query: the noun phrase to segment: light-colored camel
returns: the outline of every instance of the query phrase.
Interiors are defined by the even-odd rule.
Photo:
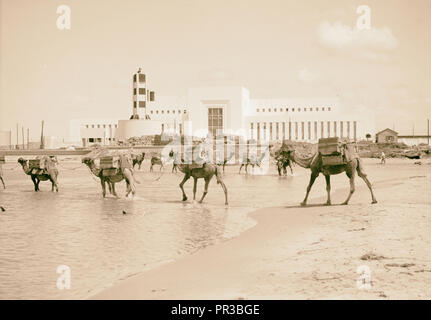
[[[260,167],[262,162],[266,155],[266,153],[262,153],[258,158],[255,157],[251,159],[247,157],[243,162],[240,167],[239,170],[239,174],[241,173],[241,169],[245,166],[245,171],[247,175],[248,173],[248,166],[251,165],[252,167],[252,171],[253,171],[255,166],[256,166]]]
[[[188,200],[183,187],[186,181],[191,177],[193,177],[194,181],[193,196],[193,200],[196,200],[197,182],[198,178],[204,178],[205,182],[204,192],[199,202],[201,204],[205,197],[208,192],[208,187],[211,180],[214,174],[217,180],[217,184],[221,184],[225,195],[225,205],[228,205],[228,198],[227,189],[222,179],[219,171],[217,166],[209,163],[205,163],[201,166],[197,166],[196,164],[184,164],[183,159],[181,163],[177,165],[180,171],[184,173],[185,175],[182,181],[179,185],[182,191],[183,197],[183,201]]]
[[[0,179],[3,185],[3,188],[6,189],[6,188],[3,178],[2,165],[0,162]]]
[[[322,166],[322,156],[318,151],[312,156],[308,158],[303,158],[297,155],[295,151],[289,150],[284,146],[282,148],[281,153],[294,162],[304,168],[309,168],[311,171],[310,181],[306,191],[306,195],[301,205],[305,206],[312,186],[315,180],[321,172],[325,177],[326,181],[327,199],[326,205],[331,205],[330,192],[331,188],[330,181],[330,176],[344,172],[345,172],[350,181],[350,189],[348,197],[342,204],[346,206],[355,190],[355,174],[358,173],[358,176],[364,180],[370,190],[373,204],[378,202],[377,201],[374,196],[371,184],[368,179],[363,167],[362,161],[357,154],[355,145],[351,143],[346,143],[341,146],[347,163],[338,165],[332,165]]]
[[[153,156],[151,159],[150,173],[151,172],[153,171],[153,166],[157,164],[158,165],[160,165],[160,172],[164,167],[163,161],[164,162],[162,157]]]
[[[223,160],[218,160],[216,164],[218,165],[222,165],[223,169],[223,174],[225,171],[225,167],[227,163],[228,162],[235,156],[235,152],[231,152],[228,156],[225,156]]]
[[[102,189],[103,198],[106,196],[106,183],[108,183],[109,190],[114,196],[118,197],[118,196],[115,190],[115,183],[120,182],[124,179],[126,182],[127,189],[126,192],[126,198],[131,192],[133,196],[136,192],[135,181],[132,170],[127,168],[118,169],[115,175],[106,176],[102,175],[104,170],[111,170],[109,169],[101,169],[96,166],[93,159],[85,156],[82,160],[82,163],[86,164],[89,168],[92,173],[99,178],[100,178]]]
[[[43,164],[44,169],[36,168],[30,169],[29,165],[29,161],[20,157],[18,161],[22,167],[25,174],[30,175],[31,179],[34,183],[35,191],[40,191],[39,186],[40,181],[45,181],[49,180],[52,184],[52,191],[56,190],[58,193],[58,184],[57,180],[58,176],[58,170],[56,167],[55,163],[51,158],[47,156],[43,156],[40,160]]]

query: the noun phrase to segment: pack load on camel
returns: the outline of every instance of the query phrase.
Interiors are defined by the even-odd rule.
[[[132,161],[129,155],[121,154],[117,156],[104,156],[100,158],[100,168],[103,169],[103,176],[112,176],[117,174],[120,169],[124,170],[125,169],[132,169]]]
[[[35,159],[26,160],[21,157],[18,159],[18,163],[22,166],[24,173],[30,176],[34,184],[35,191],[39,191],[39,185],[40,181],[45,181],[49,180],[52,184],[52,191],[56,190],[58,193],[58,186],[57,179],[58,175],[57,162],[56,158],[53,156],[42,156]]]
[[[342,142],[340,141],[339,137],[332,137],[330,138],[320,138],[318,142],[318,151],[322,157],[322,166],[327,166],[342,165],[346,163],[342,146]]]
[[[6,163],[5,158],[5,156],[0,156],[0,164],[5,164]]]
[[[131,193],[134,195],[136,191],[135,183],[140,183],[134,178],[133,171],[133,166],[131,156],[129,150],[111,150],[102,148],[98,148],[83,157],[82,162],[90,168],[91,173],[100,179],[102,188],[103,198],[106,194],[106,182],[108,185],[109,191],[115,196],[117,196],[115,189],[115,183],[125,180],[127,189],[126,196],[127,196]]]

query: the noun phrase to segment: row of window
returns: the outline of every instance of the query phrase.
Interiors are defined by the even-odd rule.
[[[331,107],[327,106],[329,107],[320,107],[322,108],[316,107],[307,107],[301,108],[301,107],[294,109],[296,108],[268,108],[267,111],[270,112],[278,112],[276,111],[283,112],[284,109],[286,111],[284,112],[289,112],[289,109],[291,112],[295,112],[295,109],[297,112],[301,112],[302,109],[304,112],[311,111],[320,111],[318,110],[325,111],[331,111]],[[256,112],[265,112],[266,109],[264,108],[258,108],[257,107]]]
[[[101,124],[93,125],[95,124],[91,125],[87,124],[86,127],[87,128],[101,128],[101,127],[105,128],[109,127],[107,128],[117,128],[118,125],[116,124],[112,125],[114,124],[105,125],[107,124],[99,125]]]
[[[173,113],[171,114],[176,114],[176,110],[166,110],[166,114],[168,114]],[[154,114],[159,114],[159,110],[151,110],[150,113],[152,114],[156,113]],[[160,110],[160,114],[164,114],[165,112],[165,110]],[[177,111],[178,114],[181,114],[181,110],[179,108]],[[186,114],[187,112],[188,111],[184,109],[183,112],[183,114]]]
[[[347,138],[350,138],[351,125],[351,121],[326,121],[326,131],[325,129],[325,121],[320,121],[320,127],[319,122],[315,121],[313,122],[313,131],[312,129],[312,121],[306,122],[269,122],[269,141],[274,139],[278,140],[282,137],[284,139],[299,139],[303,140],[307,139],[312,140],[312,130],[314,133],[314,139],[340,135],[342,138],[344,133],[344,124],[346,124]],[[255,138],[255,133],[258,140],[262,139],[267,139],[267,122],[257,122],[255,123],[251,122],[250,127],[251,139]],[[357,128],[357,122],[353,120],[353,139],[356,140]],[[321,130],[317,130],[319,126]],[[332,131],[331,128],[331,122],[332,124]],[[275,135],[273,134],[275,130]]]
[[[97,142],[102,142],[102,138],[88,138],[88,142],[92,143]],[[108,138],[105,140],[111,141],[115,141],[115,138]]]

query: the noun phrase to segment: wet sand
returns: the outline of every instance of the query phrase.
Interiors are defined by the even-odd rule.
[[[356,190],[348,206],[335,205],[323,207],[326,197],[322,197],[322,182],[314,186],[308,206],[304,208],[296,205],[260,208],[249,216],[257,220],[257,225],[231,240],[212,246],[122,281],[94,296],[93,299],[431,299],[431,291],[431,164],[424,160],[420,166],[411,161],[392,159],[384,166],[378,167],[373,159],[366,159],[367,164],[374,163],[369,173],[378,202],[372,206],[369,192],[362,180],[357,177]],[[348,181],[343,177],[333,179],[332,203],[336,204],[344,201],[348,191]],[[358,267],[370,271],[370,289],[358,285]]]

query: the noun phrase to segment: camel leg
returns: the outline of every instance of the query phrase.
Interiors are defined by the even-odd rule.
[[[37,177],[31,176],[31,180],[33,181],[35,190],[37,193],[38,190],[36,178]]]
[[[0,175],[0,179],[2,182],[4,189],[6,189],[6,187],[3,179]]]
[[[330,175],[325,175],[326,185],[327,196],[327,200],[326,205],[331,205],[330,192],[331,188],[330,181]]]
[[[190,175],[186,174],[183,179],[181,183],[179,185],[182,191],[183,197],[182,201],[186,201],[187,199],[187,197],[184,190],[183,186],[185,183],[190,177]]]
[[[245,164],[241,164],[239,171],[239,175],[241,172],[241,170],[244,165]]]
[[[115,187],[115,183],[111,182],[109,182],[107,183],[111,183],[112,187],[112,194],[116,197],[118,198],[119,197],[117,193],[116,192]]]
[[[228,198],[227,189],[223,181],[219,175],[218,171],[216,171],[215,176],[216,174],[217,183],[221,184],[223,190],[225,194],[225,205],[228,205]]]
[[[193,177],[194,179],[193,195],[193,200],[195,200],[196,196],[197,187],[197,183],[198,179],[195,177]]]
[[[102,194],[104,199],[106,195],[106,186],[105,181],[104,179],[100,179],[102,190]],[[109,187],[109,183],[108,181],[108,185]]]
[[[350,180],[350,189],[349,194],[347,198],[342,204],[343,205],[347,205],[349,201],[355,190],[355,171],[351,170],[353,171],[348,173],[346,170],[346,173]]]
[[[160,171],[162,171],[163,167],[164,169],[163,162],[160,167]]]
[[[126,182],[127,185],[128,183],[128,191],[126,195],[126,197],[128,196],[131,191],[134,196],[136,192],[136,187],[135,187],[133,174],[131,170],[123,170],[123,174],[125,178]]]
[[[281,168],[279,162],[277,165],[278,175],[281,176]]]
[[[293,176],[293,171],[292,166],[289,162],[290,171],[291,169],[291,173]]]
[[[301,205],[304,206],[306,205],[309,194],[310,191],[314,182],[318,175],[318,173],[312,172],[310,178],[309,184],[306,191],[306,195]]]
[[[153,170],[153,163],[151,163],[150,170],[151,173]]]
[[[202,197],[199,202],[200,203],[202,203],[205,197],[208,192],[208,189],[209,183],[211,179],[212,178],[205,178],[205,186],[204,191]]]
[[[359,160],[357,170],[358,176],[362,178],[364,180],[368,187],[371,193],[372,199],[372,204],[378,203],[373,193],[372,187],[370,182],[367,177],[367,175],[364,171],[360,161]]]

